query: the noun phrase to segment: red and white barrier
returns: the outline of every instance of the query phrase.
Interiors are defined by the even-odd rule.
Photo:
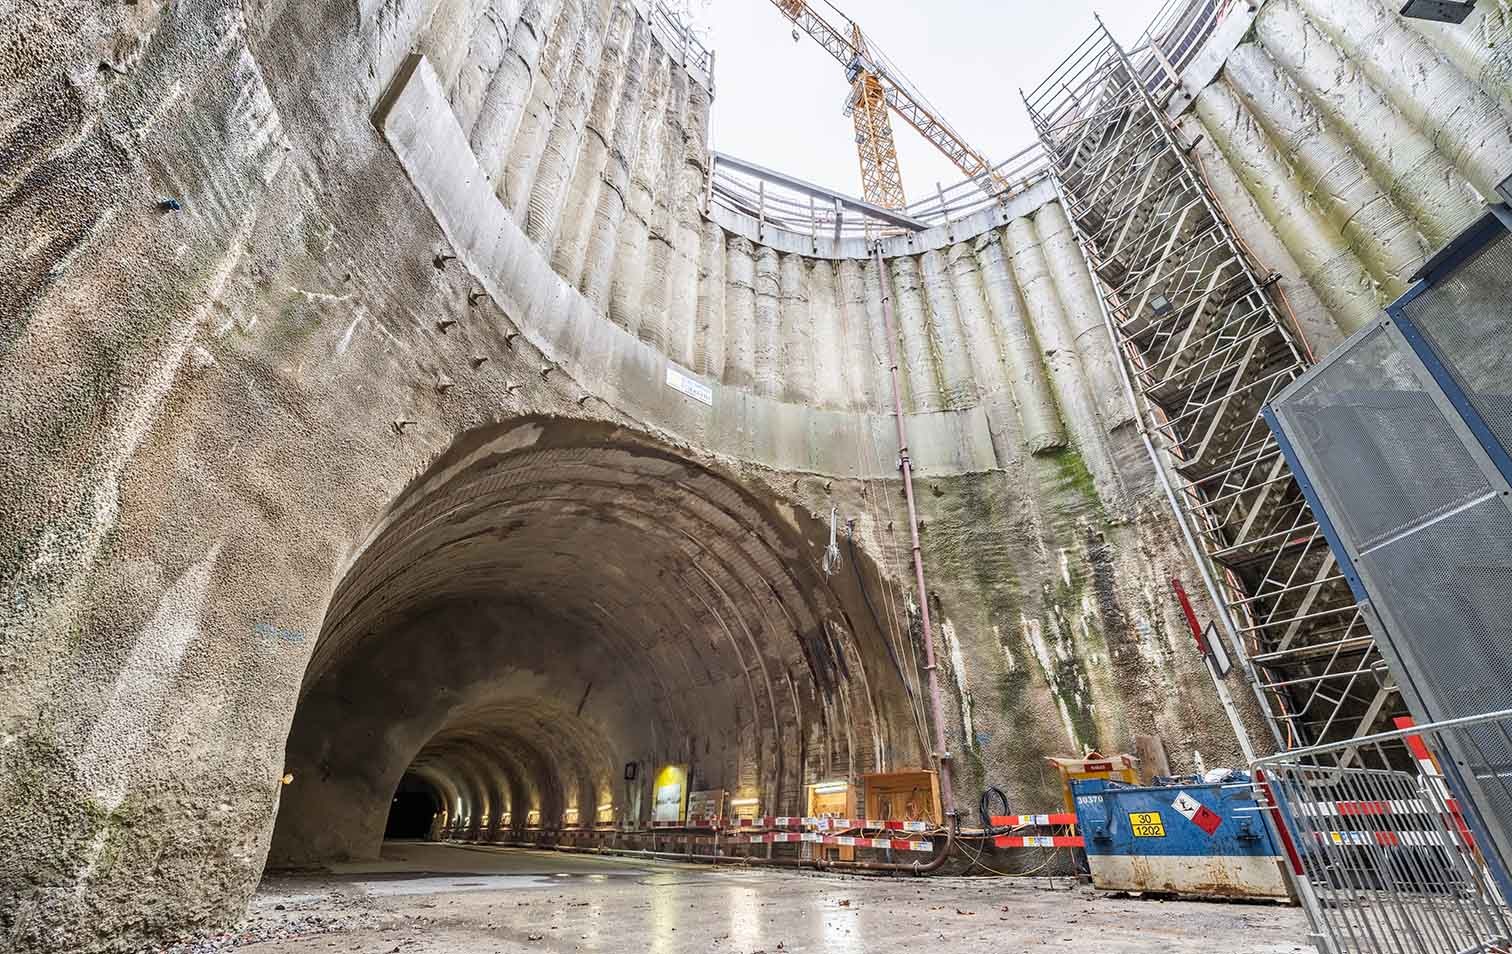
[[[1083,837],[1078,835],[1068,835],[1064,836],[995,836],[994,841],[995,847],[1010,848],[1028,848],[1032,847],[1049,848],[1085,848],[1085,843]]]
[[[1066,826],[1073,827],[1078,823],[1075,813],[1054,813],[1052,814],[1021,815],[990,816],[990,824],[995,828],[1012,827],[1039,826],[1043,827],[1054,826]]]
[[[848,819],[823,817],[768,816],[759,818],[743,818],[738,821],[740,828],[787,829],[799,829],[808,828],[832,831],[857,829],[862,830],[891,830],[923,833],[936,830],[939,826],[927,821],[880,820],[872,819]]]
[[[881,848],[902,851],[932,852],[934,848],[932,841],[835,835],[828,835],[816,832],[769,832],[742,836],[746,842],[771,844],[788,843],[808,843],[848,847]]]
[[[1001,835],[994,837],[993,844],[1000,848],[1085,848],[1083,836],[1070,834],[1058,835]],[[1047,814],[990,816],[990,823],[994,828],[1015,827],[1076,827],[1077,820],[1075,813],[1053,813]]]

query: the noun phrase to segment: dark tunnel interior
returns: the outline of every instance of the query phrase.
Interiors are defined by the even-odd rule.
[[[810,784],[923,764],[921,689],[898,662],[912,657],[906,629],[884,631],[867,605],[885,584],[860,549],[854,571],[828,576],[819,568],[829,527],[815,515],[755,492],[735,477],[630,430],[554,419],[531,419],[469,432],[408,486],[356,553],[333,597],[303,685],[287,746],[288,772],[269,856],[274,867],[376,857],[384,837],[420,837],[419,827],[465,839],[503,841],[510,831],[650,823],[657,773],[675,766],[687,791],[697,786],[773,813],[797,813]]]
[[[431,836],[433,828],[444,807],[433,785],[407,772],[395,792],[384,833],[384,839],[423,839]]]

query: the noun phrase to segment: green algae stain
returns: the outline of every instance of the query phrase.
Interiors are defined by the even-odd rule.
[[[1071,447],[1066,447],[1043,457],[1055,466],[1060,486],[1071,491],[1088,503],[1100,518],[1106,520],[1107,516],[1103,508],[1103,504],[1094,479],[1087,467],[1081,454]]]

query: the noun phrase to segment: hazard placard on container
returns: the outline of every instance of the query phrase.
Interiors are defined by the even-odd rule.
[[[1128,814],[1133,836],[1137,837],[1165,837],[1166,833],[1161,815],[1157,812],[1134,812]]]
[[[1176,811],[1211,836],[1223,822],[1220,815],[1203,805],[1191,795],[1182,790],[1177,796],[1172,804]]]

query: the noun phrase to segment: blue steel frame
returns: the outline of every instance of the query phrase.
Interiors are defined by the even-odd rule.
[[[1498,217],[1489,213],[1427,264],[1420,273],[1421,277],[1411,289],[1386,308],[1387,313],[1471,431],[1484,451],[1506,480],[1512,483],[1512,456],[1495,435],[1431,343],[1406,313],[1407,306],[1442,280],[1454,274],[1464,262],[1481,251],[1492,241],[1505,233],[1505,228]],[[1267,423],[1279,434],[1273,418],[1267,416]],[[1329,544],[1339,551],[1332,537]],[[1294,463],[1288,454],[1288,463]]]
[[[1454,375],[1428,339],[1406,313],[1407,306],[1448,277],[1454,275],[1463,264],[1512,227],[1500,216],[1490,211],[1426,263],[1414,278],[1416,284],[1384,310],[1407,342],[1503,478],[1512,484],[1512,455],[1497,438]],[[1371,603],[1354,565],[1289,438],[1269,403],[1262,408],[1262,416],[1276,437],[1281,452],[1308,503],[1358,602],[1367,605]],[[1491,849],[1482,853],[1503,896],[1512,900],[1512,875],[1496,847],[1498,843],[1492,836],[1453,759],[1440,759],[1446,783],[1459,802],[1467,822],[1481,844]]]

